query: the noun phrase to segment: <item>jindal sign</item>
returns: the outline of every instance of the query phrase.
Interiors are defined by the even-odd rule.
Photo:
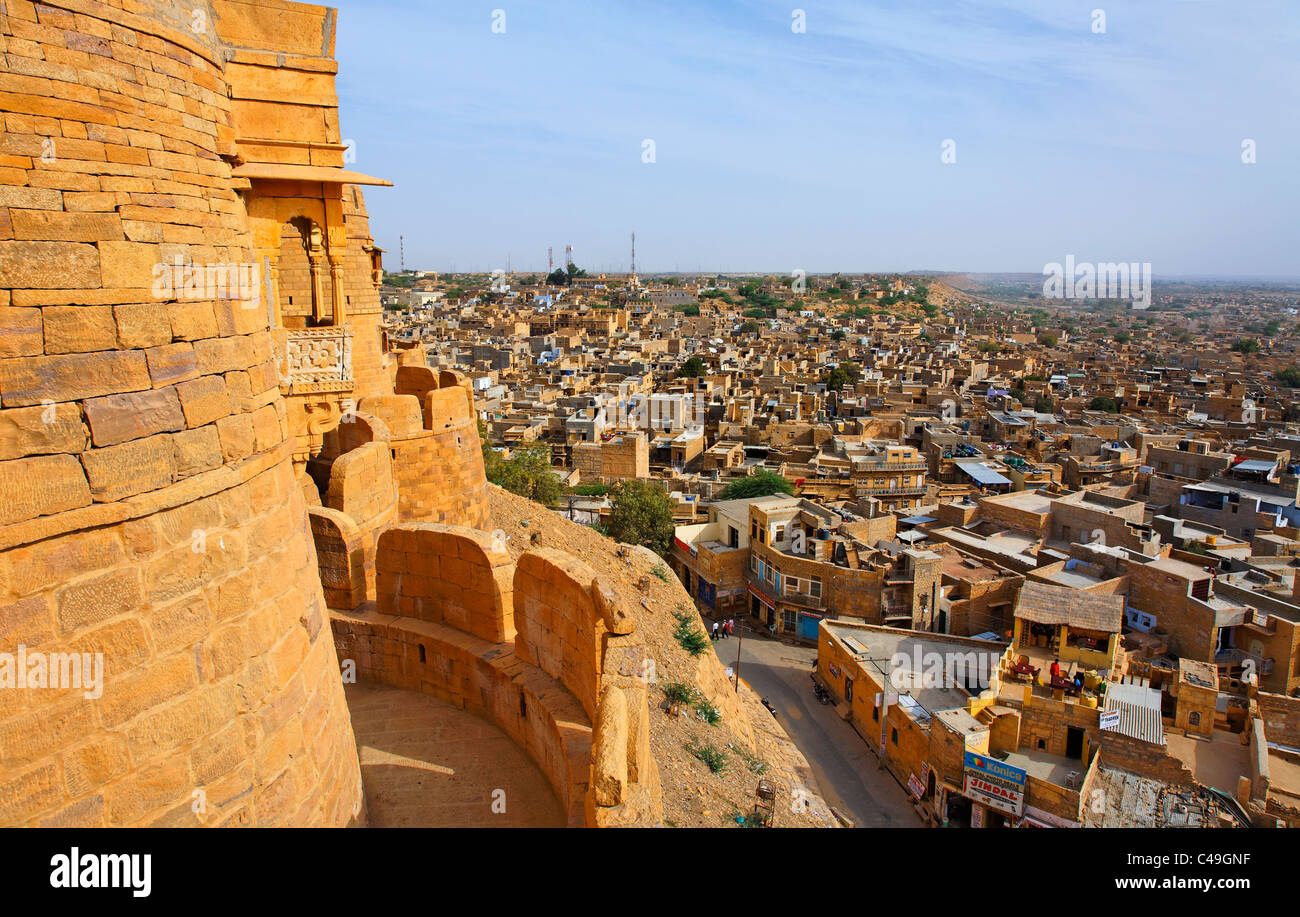
[[[964,796],[989,807],[1017,816],[1024,815],[1026,772],[989,757],[966,750],[965,757],[965,771]]]

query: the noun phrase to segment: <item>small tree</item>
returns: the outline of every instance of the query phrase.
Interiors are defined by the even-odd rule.
[[[610,490],[611,510],[606,530],[609,536],[622,543],[643,545],[661,556],[667,555],[674,534],[673,507],[666,493],[651,481],[627,480],[613,485]]]
[[[784,476],[762,468],[754,474],[734,481],[723,490],[719,496],[719,500],[745,499],[779,494],[794,494],[794,487]]]
[[[536,443],[519,449],[507,460],[494,453],[492,460],[485,469],[487,479],[509,491],[550,508],[555,507],[564,489],[559,479],[552,470],[550,464],[550,448],[545,444]]]
[[[691,378],[697,378],[703,376],[706,371],[705,364],[699,356],[691,356],[682,366],[677,373],[678,377]]]
[[[845,361],[831,370],[824,376],[822,381],[830,391],[838,391],[847,385],[855,383],[860,380],[862,373],[861,367],[851,361]]]
[[[1089,410],[1102,411],[1109,413],[1119,413],[1119,407],[1115,400],[1109,397],[1100,395],[1095,397],[1089,402]]]
[[[1292,388],[1300,388],[1300,368],[1295,366],[1291,366],[1274,373],[1274,379],[1280,384]]]

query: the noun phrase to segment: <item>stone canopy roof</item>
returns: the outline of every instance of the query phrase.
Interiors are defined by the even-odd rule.
[[[1064,624],[1072,628],[1114,633],[1120,632],[1124,608],[1123,596],[1095,594],[1072,588],[1054,586],[1030,581],[1022,587],[1015,612],[1017,618],[1035,623],[1057,625]]]

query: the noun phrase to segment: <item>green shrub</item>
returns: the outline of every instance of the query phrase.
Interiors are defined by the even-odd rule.
[[[688,704],[694,700],[696,692],[691,686],[681,682],[668,682],[663,685],[663,689],[668,700],[675,703]]]
[[[713,774],[718,775],[725,773],[729,760],[726,753],[709,743],[700,743],[693,741],[685,746],[686,750],[706,765]]]
[[[690,612],[673,613],[678,625],[673,634],[678,643],[692,656],[698,656],[710,648],[711,642],[707,634],[695,624],[696,615]]]
[[[693,705],[699,718],[703,720],[710,725],[717,725],[721,719],[721,714],[717,707],[710,703],[703,695],[698,697]]]
[[[745,763],[749,770],[756,775],[763,775],[767,770],[767,764],[759,759],[742,747],[729,743],[727,747],[737,754]]]

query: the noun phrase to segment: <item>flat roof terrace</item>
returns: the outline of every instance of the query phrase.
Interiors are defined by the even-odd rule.
[[[1075,772],[1082,774],[1088,766],[1082,761],[1031,749],[1020,749],[1009,753],[1001,760],[1008,765],[1019,768],[1027,772],[1031,777],[1063,787],[1070,773]]]
[[[1036,490],[1026,490],[990,497],[982,498],[981,502],[986,502],[1008,507],[1024,512],[1045,515],[1050,513],[1053,497]]]

